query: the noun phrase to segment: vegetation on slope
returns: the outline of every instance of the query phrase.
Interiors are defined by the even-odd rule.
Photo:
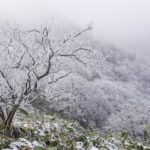
[[[98,131],[90,129],[86,129],[84,128],[76,121],[64,119],[61,118],[56,115],[22,115],[18,114],[15,119],[14,121],[14,125],[12,128],[12,134],[8,137],[3,135],[2,129],[1,128],[0,141],[0,149],[5,150],[100,150],[150,150],[150,147],[147,147],[143,145],[143,143],[136,142],[132,140],[128,133],[124,131],[125,132],[113,133],[110,129],[106,135],[100,135]]]

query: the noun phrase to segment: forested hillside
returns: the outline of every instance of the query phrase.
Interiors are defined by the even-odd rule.
[[[10,135],[11,130],[16,113],[20,109],[41,115],[52,113],[59,113],[63,118],[76,119],[85,128],[99,128],[101,133],[105,133],[110,128],[115,131],[121,131],[125,130],[129,131],[134,138],[139,139],[144,138],[144,134],[146,131],[145,127],[150,124],[150,63],[144,57],[139,59],[135,54],[126,52],[114,45],[108,44],[94,39],[92,33],[92,24],[88,25],[82,28],[70,25],[67,29],[58,23],[50,26],[42,26],[41,28],[33,29],[23,29],[17,25],[11,26],[7,23],[5,26],[1,25],[0,34],[0,122],[0,126],[6,129],[4,135]]]

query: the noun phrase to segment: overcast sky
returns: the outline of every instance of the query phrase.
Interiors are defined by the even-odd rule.
[[[48,20],[49,16],[53,16],[57,15],[59,16],[63,16],[72,20],[78,24],[82,26],[92,21],[94,28],[94,34],[97,38],[111,42],[117,43],[119,45],[127,47],[131,50],[133,49],[134,51],[138,50],[142,51],[145,50],[150,51],[150,0],[0,0],[0,17],[5,19],[9,18],[9,20],[15,20],[20,23],[28,24],[32,23],[36,20],[44,19],[44,21]]]

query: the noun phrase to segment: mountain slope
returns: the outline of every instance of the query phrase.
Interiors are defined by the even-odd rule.
[[[0,137],[0,145],[1,149],[6,150],[100,150],[135,150],[133,149],[142,150],[149,150],[150,148],[146,147],[142,143],[133,141],[127,132],[123,131],[125,132],[114,133],[110,130],[108,131],[106,135],[100,135],[99,132],[93,129],[86,129],[81,126],[77,121],[70,120],[66,120],[61,118],[56,115],[42,115],[44,116],[33,115],[27,116],[18,114],[15,119],[14,124],[15,125],[12,129],[13,136],[17,137],[15,138],[13,137],[9,138],[2,135]]]

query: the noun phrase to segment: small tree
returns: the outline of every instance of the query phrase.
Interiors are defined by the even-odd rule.
[[[70,35],[66,37],[61,37],[61,38],[51,34],[50,30],[46,26],[40,30],[35,29],[28,31],[22,31],[17,28],[6,31],[1,33],[0,42],[0,117],[3,122],[3,127],[6,129],[10,129],[13,119],[18,108],[22,106],[35,100],[35,95],[37,96],[41,95],[45,97],[49,92],[48,88],[53,84],[66,77],[73,71],[73,65],[78,64],[81,66],[86,66],[86,64],[92,55],[92,50],[89,42],[84,37],[84,33],[92,29],[90,25],[88,27],[76,33]],[[55,95],[51,98],[53,99],[59,95]]]

